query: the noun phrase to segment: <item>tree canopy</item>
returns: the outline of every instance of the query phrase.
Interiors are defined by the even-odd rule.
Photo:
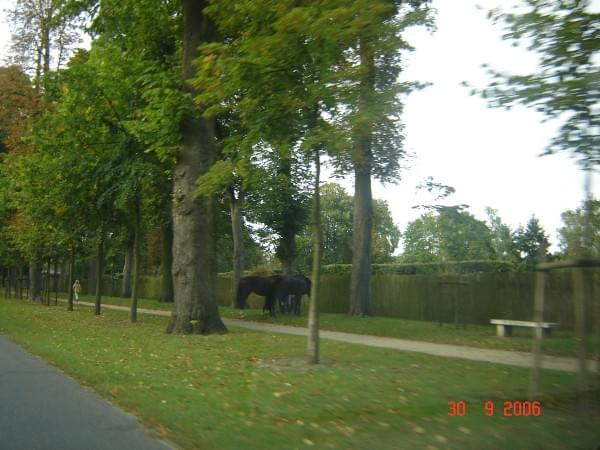
[[[513,40],[517,43],[526,43],[528,49],[538,55],[540,71],[526,75],[505,74],[489,69],[496,81],[480,93],[494,106],[509,107],[516,104],[523,104],[543,113],[548,118],[557,118],[564,122],[558,133],[547,147],[547,153],[562,151],[571,152],[585,169],[600,164],[600,113],[597,108],[600,101],[600,69],[597,54],[600,43],[600,13],[592,11],[592,6],[589,0],[552,1],[548,0],[528,0],[524,2],[525,13],[508,13],[499,9],[490,12],[490,17],[496,22],[502,22],[505,26],[505,38]]]

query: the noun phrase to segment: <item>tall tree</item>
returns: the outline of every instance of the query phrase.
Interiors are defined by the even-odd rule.
[[[484,222],[478,220],[462,208],[455,207],[439,207],[434,211],[429,211],[417,219],[409,223],[403,235],[404,252],[401,258],[407,262],[434,262],[453,261],[486,260],[495,259],[495,253],[492,247],[492,238],[490,230]]]
[[[528,268],[534,268],[541,256],[547,257],[550,244],[546,233],[536,217],[532,216],[525,227],[518,227],[514,234],[514,247],[522,263]]]
[[[488,224],[492,234],[492,246],[495,252],[497,259],[504,260],[514,260],[516,255],[515,254],[513,239],[513,234],[511,229],[508,225],[504,224],[498,214],[498,211],[489,207],[485,209],[488,217]]]
[[[352,259],[353,197],[347,193],[343,187],[335,183],[326,183],[321,186],[320,207],[322,222],[322,253],[323,264],[350,264]],[[397,247],[401,234],[392,217],[387,203],[379,199],[374,199],[373,236],[373,263],[380,263],[391,262],[393,254]],[[312,234],[310,228],[306,227],[300,234],[298,239],[299,257],[299,266],[303,268],[310,267]]]
[[[209,170],[215,159],[215,119],[211,117],[201,116],[200,111],[190,111],[183,123],[183,143],[177,157],[174,174],[173,239],[173,271],[175,310],[167,331],[171,333],[198,333],[205,334],[226,332],[226,328],[220,318],[217,306],[215,289],[216,275],[214,264],[213,231],[213,207],[212,196],[206,195],[197,200],[194,195],[194,190],[197,179]],[[203,11],[206,5],[206,1],[183,0],[183,78],[185,82],[184,89],[190,96],[196,96],[198,92],[188,81],[195,75],[193,61],[198,55],[198,47],[202,44],[215,41],[217,37],[217,30],[212,20]]]
[[[54,61],[54,69],[60,69],[66,62],[74,44],[80,42],[80,38],[73,20],[64,10],[69,0],[21,0],[16,3],[14,10],[9,11],[9,17],[13,27],[10,50],[11,56],[11,62],[20,66],[26,71],[33,75],[34,83],[38,89],[41,85],[42,77],[51,71],[53,59]]]
[[[559,235],[559,245],[562,252],[565,256],[576,257],[584,243],[583,240],[585,224],[585,208],[581,207],[574,210],[567,210],[561,214],[563,225],[558,231]],[[592,200],[590,217],[592,234],[589,244],[590,257],[596,258],[600,258],[600,201],[596,200]]]
[[[345,81],[340,98],[346,112],[342,115],[340,123],[348,132],[348,142],[351,149],[349,163],[354,174],[355,187],[354,198],[353,251],[350,305],[350,314],[360,316],[371,314],[370,278],[372,257],[372,222],[373,212],[371,186],[372,176],[384,182],[397,180],[399,176],[399,160],[402,155],[402,128],[400,122],[401,105],[398,94],[408,92],[417,85],[398,83],[397,79],[401,69],[400,52],[411,48],[400,34],[409,26],[429,23],[427,1],[413,1],[405,2],[386,0],[371,1],[357,0],[349,4],[348,9],[352,18],[348,24],[348,58],[339,71],[340,79]]]

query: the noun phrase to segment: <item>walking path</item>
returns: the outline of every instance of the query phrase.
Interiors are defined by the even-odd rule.
[[[4,336],[0,335],[0,450],[170,450],[171,446],[148,435],[134,417],[116,408],[102,398],[81,386],[74,380],[27,352]]]
[[[517,366],[532,367],[532,353],[460,346],[377,336],[320,330],[320,338],[349,343],[396,350],[423,353],[438,356],[464,359]],[[259,331],[304,336],[308,335],[307,328],[255,322],[233,319],[222,319],[226,326],[245,328]],[[550,356],[544,355],[541,364],[541,368],[570,372],[577,372],[577,362],[576,358]],[[138,308],[139,313],[163,316],[171,316],[171,312],[151,309]],[[587,367],[590,372],[600,372],[600,361],[587,360]],[[112,305],[101,305],[104,308],[129,311],[128,307]],[[95,306],[91,302],[79,302],[78,304],[89,306]]]

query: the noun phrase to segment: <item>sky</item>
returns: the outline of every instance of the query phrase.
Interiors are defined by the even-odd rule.
[[[446,203],[470,205],[469,211],[479,219],[486,220],[485,207],[495,208],[503,221],[513,228],[526,224],[533,214],[537,217],[548,234],[553,245],[552,250],[557,250],[557,230],[561,225],[561,212],[580,206],[583,199],[583,174],[568,154],[539,157],[560,125],[557,121],[544,123],[540,114],[522,107],[506,110],[488,108],[484,99],[470,95],[470,90],[461,84],[465,81],[476,87],[484,87],[490,81],[482,64],[511,73],[528,73],[536,70],[537,56],[502,39],[502,29],[486,18],[486,11],[499,5],[505,8],[513,4],[514,0],[433,0],[432,5],[436,10],[436,31],[432,33],[424,29],[414,29],[407,32],[407,39],[416,49],[406,57],[402,79],[429,82],[433,85],[411,94],[404,100],[404,149],[414,156],[403,163],[402,179],[395,185],[374,183],[373,196],[387,201],[396,223],[403,232],[408,223],[422,214],[412,206],[434,202],[432,196],[415,188],[429,177],[440,183],[454,187],[457,191]],[[13,0],[0,0],[0,62],[4,61],[10,37],[4,10],[14,5]],[[600,197],[600,181],[596,175],[593,185],[594,196]],[[352,194],[352,178],[340,181]],[[600,0],[593,0],[592,7],[600,11]]]

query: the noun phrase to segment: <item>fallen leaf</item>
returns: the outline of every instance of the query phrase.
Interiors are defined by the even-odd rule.
[[[441,443],[445,444],[449,441],[443,436],[438,434],[439,435],[435,435],[435,439],[436,441]]]

